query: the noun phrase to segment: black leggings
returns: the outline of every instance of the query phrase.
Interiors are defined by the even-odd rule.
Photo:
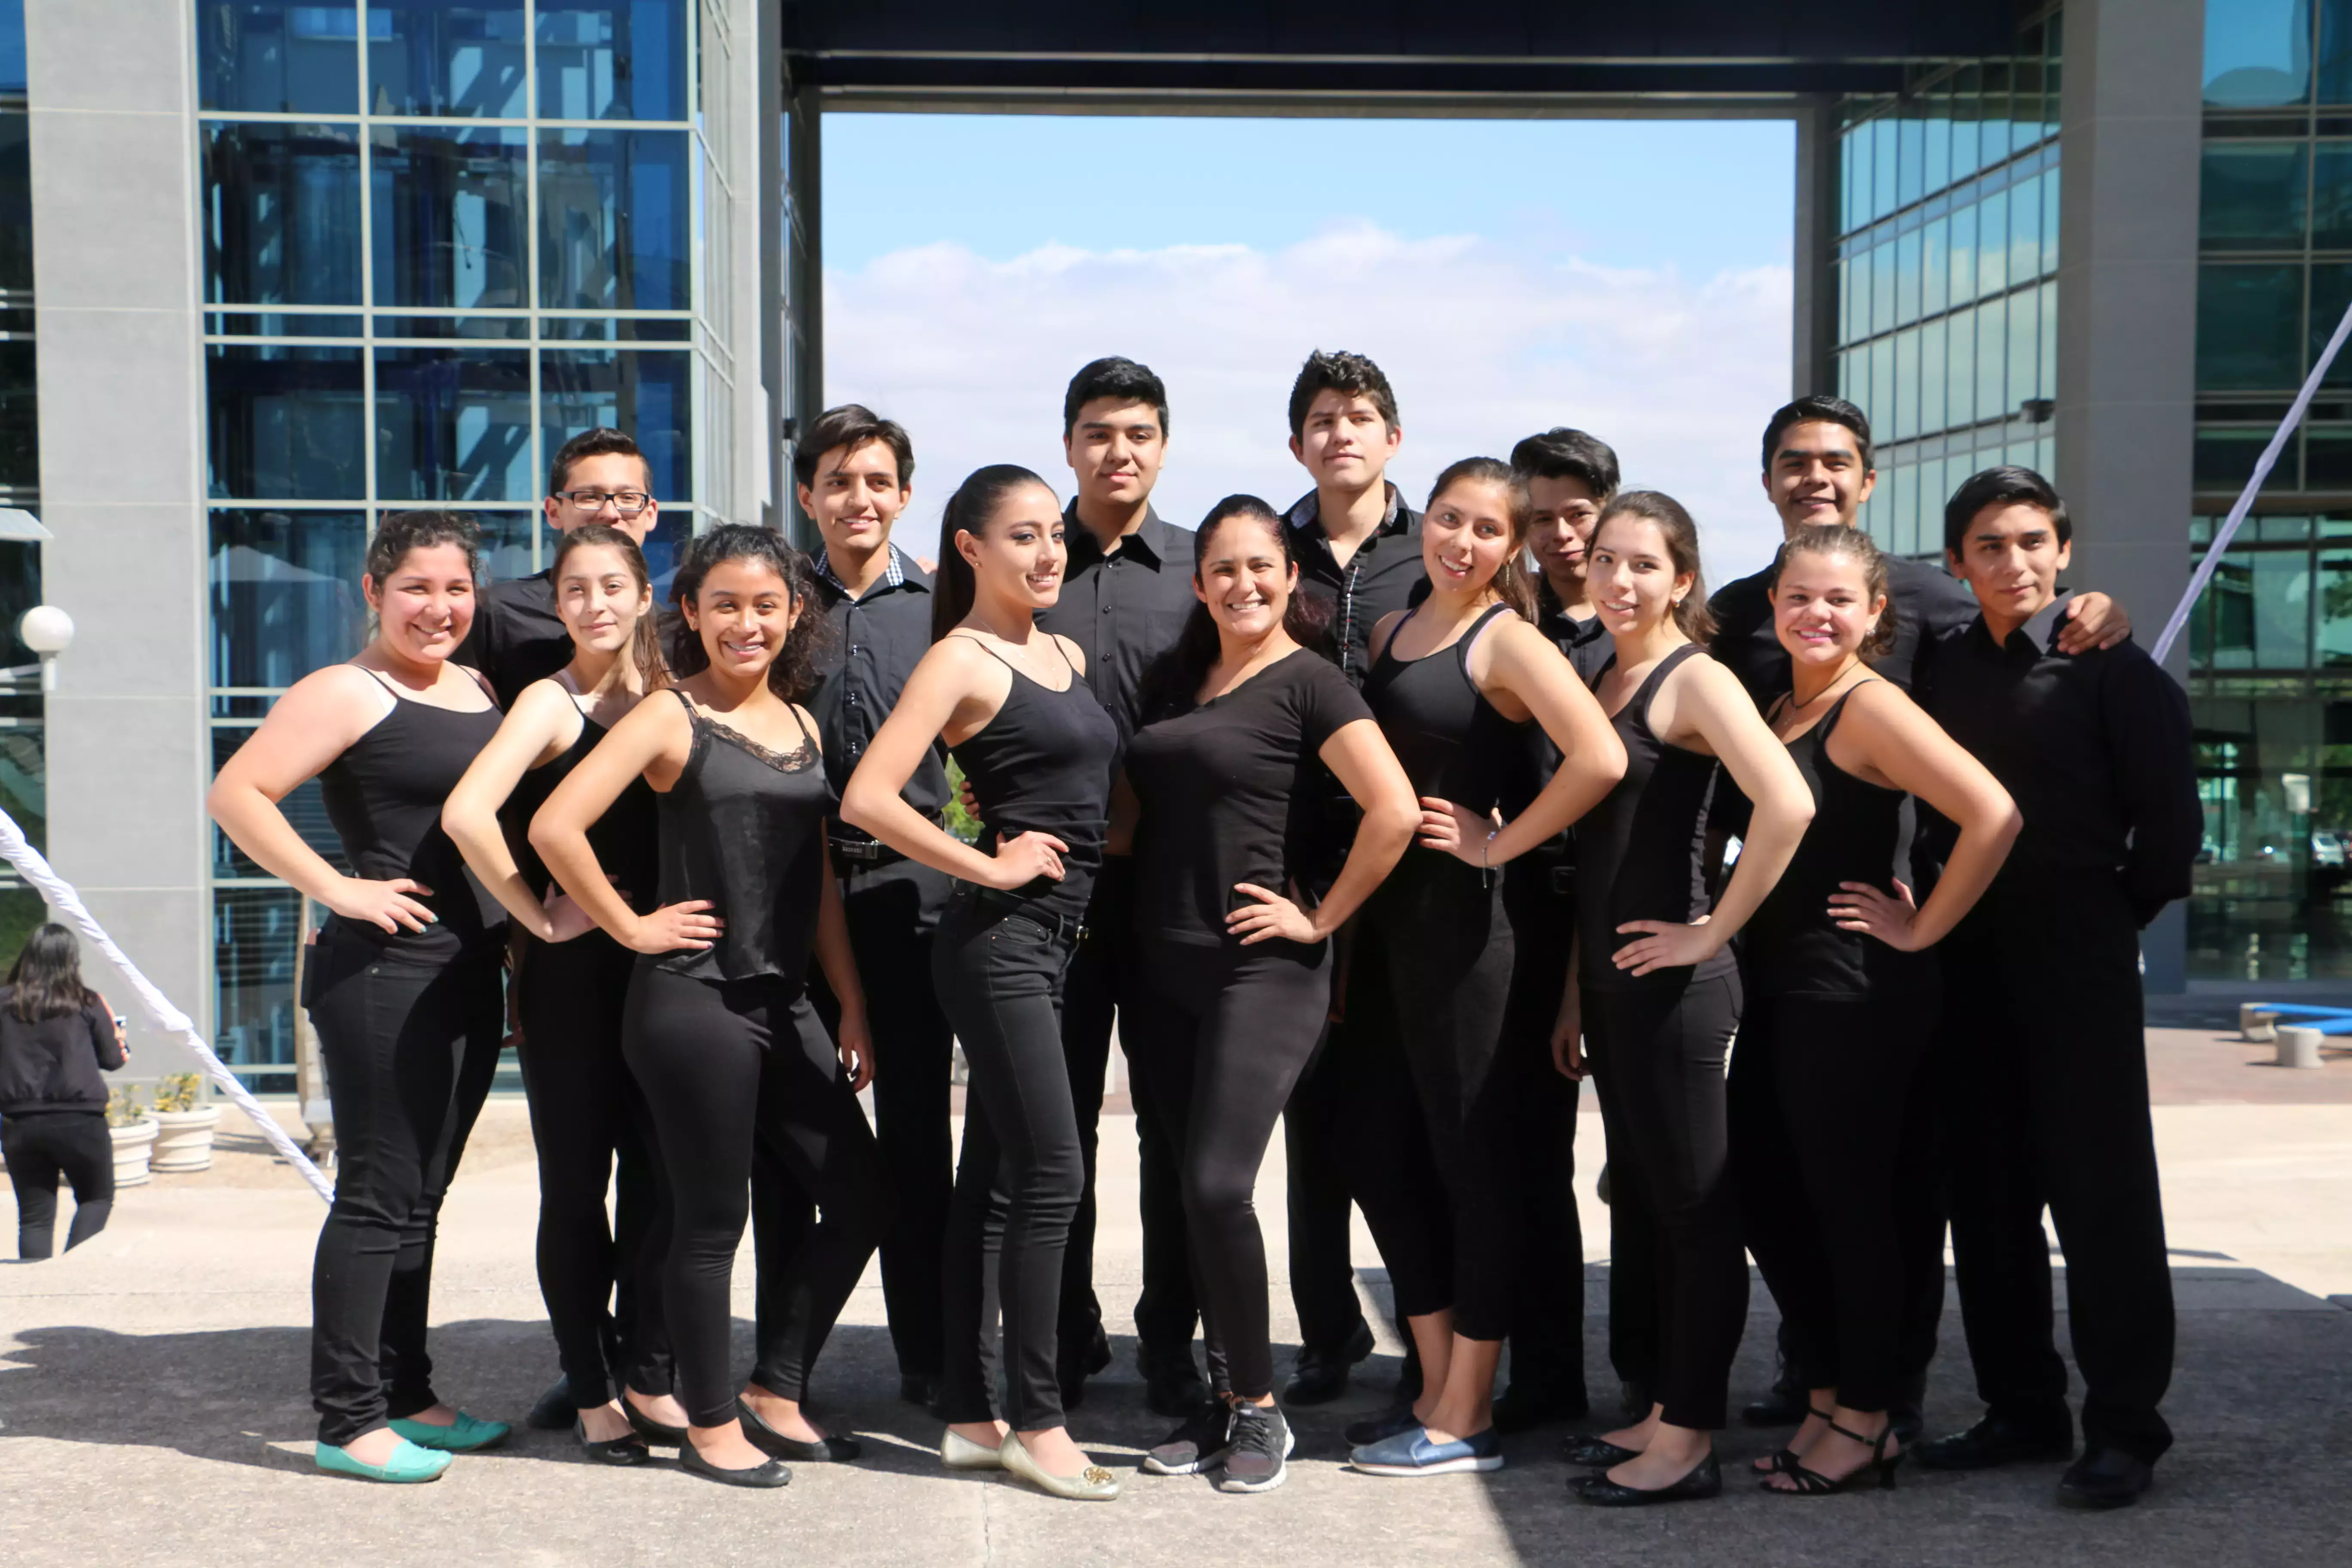
[[[1580,1016],[1601,1104],[1612,1173],[1612,1356],[1622,1379],[1651,1390],[1671,1425],[1707,1431],[1724,1426],[1729,1373],[1745,1326],[1749,1280],[1727,1169],[1725,1059],[1740,1016],[1741,992],[1733,973],[1693,982],[1684,972],[1633,988],[1583,991]]]
[[[1933,992],[1875,997],[1783,996],[1759,1000],[1748,1008],[1734,1058],[1732,1149],[1747,1242],[1788,1326],[1787,1345],[1802,1387],[1834,1387],[1840,1405],[1867,1413],[1888,1409],[1915,1373],[1906,1344],[1911,1302],[1897,1197],[1913,1087],[1925,1061],[1935,1012]]]
[[[1580,1085],[1558,1071],[1549,1050],[1570,958],[1574,914],[1573,894],[1554,873],[1570,870],[1549,856],[1515,860],[1505,873],[1504,900],[1514,934],[1515,958],[1496,1074],[1506,1115],[1503,1152],[1517,1173],[1506,1188],[1506,1213],[1522,1262],[1513,1300],[1509,1334],[1512,1384],[1572,1403],[1583,1402],[1584,1258],[1582,1231],[1572,1183]]]
[[[1192,1268],[1205,1322],[1213,1382],[1253,1401],[1273,1393],[1266,1261],[1252,1194],[1276,1122],[1316,1047],[1329,1007],[1329,947],[1274,941],[1249,947],[1199,945],[1144,939],[1139,1005],[1129,1013],[1124,1046],[1150,1087],[1177,1145]]]
[[[736,1417],[730,1341],[731,1270],[748,1217],[754,1152],[778,1162],[819,1205],[822,1217],[793,1257],[772,1336],[761,1347],[756,1382],[780,1397],[802,1398],[811,1367],[885,1229],[889,1204],[872,1131],[796,976],[705,982],[640,963],[629,987],[623,1027],[624,1055],[649,1108],[670,1202],[648,1245],[663,1257],[663,1305],[675,1352],[679,1396],[694,1426],[718,1426]]]
[[[1454,1331],[1474,1341],[1507,1338],[1520,1262],[1518,1233],[1510,1221],[1509,1106],[1496,1071],[1515,949],[1497,889],[1484,887],[1481,873],[1447,855],[1413,847],[1363,909],[1351,963],[1346,1022],[1360,1071],[1349,1093],[1349,1180],[1391,1270],[1400,1315],[1418,1316],[1452,1307]]]
[[[652,1158],[649,1113],[622,1056],[622,1021],[635,956],[599,931],[559,944],[533,943],[524,950],[516,983],[521,1037],[518,1051],[538,1157],[540,1204],[535,1256],[540,1284],[573,1404],[583,1410],[613,1397],[614,1379],[650,1395],[670,1393],[674,1371],[661,1309],[660,1257],[646,1245],[661,1201]],[[607,1300],[613,1300],[621,1361],[607,1366]],[[615,1189],[614,1210],[609,1226],[605,1205],[607,1187]]]
[[[426,1345],[432,1261],[439,1208],[496,1071],[503,1030],[499,952],[492,946],[442,963],[418,963],[344,926],[339,917],[321,929],[305,971],[307,1003],[327,1070],[338,1157],[335,1194],[314,1254],[311,1385],[320,1442],[338,1446],[436,1404]]]
[[[1005,1416],[1017,1431],[1043,1430],[1064,1424],[1056,1360],[1056,1323],[1067,1237],[1084,1184],[1084,1157],[1060,1030],[1062,988],[1074,942],[1024,916],[995,912],[967,888],[959,888],[942,920],[933,952],[933,981],[970,1065],[965,1129],[950,1216],[943,1279],[946,1328],[941,1408],[950,1424],[975,1424],[993,1419],[997,1364],[995,1324],[1000,1310],[1011,1399]]]
[[[67,1251],[101,1232],[108,1221],[114,1194],[112,1142],[102,1111],[39,1111],[9,1115],[0,1126],[0,1152],[4,1152],[18,1209],[18,1258],[26,1261],[49,1258],[53,1253],[58,1190],[61,1175],[69,1182],[77,1203],[67,1242]]]

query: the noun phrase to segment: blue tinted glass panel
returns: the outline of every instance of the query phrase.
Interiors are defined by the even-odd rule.
[[[2058,393],[2056,375],[2057,310],[2057,283],[2053,280],[2042,283],[2036,291],[2037,300],[2035,308],[2040,322],[2040,338],[2036,396],[2054,400]]]
[[[1920,366],[1919,334],[1916,329],[1897,333],[1895,342],[1895,386],[1891,426],[1895,440],[1906,439],[1920,433],[1917,389]],[[1888,400],[1881,398],[1881,407],[1885,407]]]
[[[285,0],[196,0],[196,48],[201,107],[207,110],[297,113],[355,113],[360,111],[356,8],[351,5],[288,4]]]
[[[691,339],[691,321],[683,318],[657,318],[598,316],[591,317],[541,317],[541,335],[543,339],[579,342],[683,342]]]
[[[214,686],[282,688],[325,666],[352,658],[368,640],[368,611],[358,584],[367,544],[362,512],[215,510],[210,514],[210,680]]]
[[[1916,229],[1903,235],[1895,241],[1896,305],[1895,321],[1899,324],[1907,324],[1917,320],[1921,310],[1922,279],[1921,234]]]
[[[380,497],[394,500],[529,500],[538,495],[530,449],[529,354],[523,352],[467,349],[383,349],[376,351],[377,484]]]
[[[2042,188],[2042,249],[2041,266],[2043,275],[2054,274],[2060,266],[2061,168],[2053,165],[2041,177]]]
[[[2206,0],[2203,93],[2207,104],[2221,108],[2276,107],[2306,102],[2312,89],[2311,51],[2312,17],[2308,0]]]
[[[1895,405],[1899,395],[1894,373],[1894,337],[1882,335],[1870,345],[1871,373],[1871,399],[1862,405],[1874,424],[1891,423]]]
[[[1872,332],[1882,332],[1892,329],[1895,319],[1895,246],[1890,242],[1876,247],[1868,254],[1872,273]]]
[[[2042,251],[2041,229],[2042,208],[2040,181],[2038,177],[2013,185],[2008,193],[2010,244],[2009,277],[2013,283],[2021,283],[2040,276]]]
[[[2251,475],[2273,432],[2258,429],[2200,428],[2194,437],[2193,481],[2199,489],[2238,489]],[[2292,444],[2282,456],[2280,467],[2292,476],[2295,454]]]
[[[2006,193],[1997,192],[1977,204],[1979,246],[1978,250],[1977,285],[1980,295],[2001,291],[2011,281],[2008,271],[2008,204]]]
[[[2329,142],[2314,145],[2312,152],[2315,161],[2312,199],[2312,245],[2314,249],[2352,250],[2352,143]]]
[[[691,307],[687,132],[542,131],[538,158],[541,185],[540,305],[551,310],[682,310]]]
[[[2339,668],[2352,664],[2352,554],[2322,551],[2319,560],[2320,574],[2316,656],[2319,664]]]
[[[542,527],[541,513],[536,510],[521,511],[484,511],[474,514],[481,533],[481,579],[485,584],[518,580],[538,570],[533,555],[534,542]]]
[[[688,9],[686,0],[541,0],[536,8],[540,115],[549,119],[683,120],[687,118],[685,31]]]
[[[1874,221],[1895,209],[1899,184],[1899,130],[1894,118],[1883,116],[1871,123],[1874,140],[1873,172],[1874,176],[1870,216]]]
[[[1951,162],[1952,144],[1949,99],[1939,97],[1929,100],[1929,117],[1925,123],[1925,188],[1930,194],[1939,191],[1950,183],[1952,177]]]
[[[520,0],[371,0],[368,52],[368,89],[372,113],[422,116],[446,115],[521,118],[527,115],[524,9]]]
[[[1864,195],[1870,184],[1867,163],[1870,144],[1868,132],[1863,129],[1847,129],[1841,137],[1843,151],[1841,160],[1842,213],[1840,233],[1849,233],[1862,226],[1864,221]]]
[[[24,18],[24,0],[0,0],[0,91],[26,91],[27,85]]]
[[[219,887],[213,892],[215,1050],[232,1068],[281,1062],[289,1069],[280,1074],[239,1074],[247,1086],[261,1093],[292,1092],[296,1087],[292,1068],[295,1047],[295,966],[302,940],[300,894],[285,888]]]
[[[2352,304],[2352,263],[2318,263],[2309,269],[2309,292],[2308,356],[2299,374],[2307,374],[2309,366],[2316,363],[2326,345]],[[2331,387],[2352,385],[2352,342],[2348,342],[2331,364],[2325,384]]]
[[[19,112],[0,112],[0,289],[30,289],[32,285],[32,229],[31,225],[28,115]]]
[[[1977,296],[1977,245],[1978,208],[1973,205],[1955,210],[1949,220],[1949,295],[1954,305],[1966,304]]]
[[[1927,322],[1920,329],[1919,414],[1916,426],[1925,434],[1943,429],[1947,423],[1946,347],[1948,321],[1939,320]]]
[[[514,308],[528,305],[524,284],[528,262],[527,132],[520,129],[446,130],[397,126],[374,131],[372,180],[375,305],[436,309]]]
[[[2005,62],[1991,62],[1983,67],[1984,83],[1979,128],[1979,163],[1986,167],[1997,165],[2008,157],[2011,146],[2010,92],[2010,68]]]
[[[1925,124],[1920,119],[1907,115],[1898,121],[1898,182],[1896,197],[1897,206],[1907,206],[1920,200],[1925,193]]]
[[[367,428],[362,362],[357,349],[291,345],[218,344],[208,347],[209,495],[223,498],[257,499],[354,500],[364,497]]]
[[[2197,331],[2197,384],[2200,390],[2293,389],[2303,376],[2303,268],[2289,265],[2206,265],[2200,268]]]
[[[1956,79],[1952,138],[1952,178],[1957,182],[1975,173],[1981,166],[1979,121],[1982,105],[1979,95],[1981,89],[1980,73],[1975,66],[1965,68]]]
[[[2352,104],[2352,7],[2344,0],[2321,0],[2316,78],[2318,101],[2327,104]]]
[[[632,431],[649,461],[656,499],[667,504],[690,500],[689,356],[681,351],[546,350],[541,353],[542,444],[551,453],[572,436],[600,426]]]
[[[2210,142],[2204,146],[2200,181],[2200,244],[2206,250],[2301,248],[2305,233],[2309,142],[2254,143]],[[2323,181],[2317,199],[2324,213],[2331,204],[2325,174],[2332,165],[2323,157]],[[2336,197],[2340,204],[2352,191],[2346,191]]]
[[[1949,308],[1950,240],[1948,219],[1938,218],[1922,230],[1922,315],[1935,315]]]
[[[2009,300],[2008,388],[2004,407],[2014,414],[2023,403],[2039,395],[2035,383],[2041,363],[2038,340],[2040,291],[2034,290],[2013,294]]]
[[[2005,353],[2009,300],[1996,298],[1977,307],[1977,386],[1975,401],[1976,416],[1979,420],[2004,417],[2008,414]]]
[[[357,128],[352,125],[207,122],[203,126],[202,162],[205,300],[215,303],[274,304],[361,304],[360,162]]]
[[[357,314],[302,313],[270,311],[207,311],[205,318],[206,332],[217,335],[271,338],[299,337],[358,338],[363,335],[364,318]]]
[[[1975,374],[1976,311],[1971,308],[1954,312],[1947,321],[1947,403],[1946,418],[1948,427],[1966,426],[1975,421]]]
[[[434,315],[395,316],[379,314],[375,319],[375,334],[378,339],[412,339],[498,341],[528,341],[530,335],[529,318],[522,316]]]
[[[678,561],[693,533],[692,516],[683,506],[660,513],[655,528],[643,543],[642,550],[647,563],[652,588],[656,605],[668,604]]]

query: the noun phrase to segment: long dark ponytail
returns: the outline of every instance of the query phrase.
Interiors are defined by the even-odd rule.
[[[1505,492],[1510,530],[1508,552],[1490,582],[1495,595],[1531,625],[1539,620],[1538,604],[1524,559],[1535,511],[1525,477],[1508,463],[1488,457],[1471,457],[1455,461],[1441,472],[1430,493],[1429,506],[1433,509],[1439,497],[1457,481],[1495,485]]]
[[[642,594],[649,591],[651,578],[640,546],[628,534],[609,524],[591,521],[563,532],[553,555],[551,576],[558,587],[559,604],[564,563],[575,550],[593,545],[614,549],[620,554]],[[656,630],[658,607],[648,600],[643,613],[637,617],[627,653],[639,676],[642,689],[650,693],[665,682],[666,668]]]
[[[1196,603],[1174,645],[1148,667],[1139,685],[1139,706],[1147,720],[1172,716],[1193,708],[1195,695],[1221,656],[1221,641],[1214,617],[1204,603]],[[1263,530],[1274,542],[1288,575],[1295,575],[1298,564],[1289,530],[1268,503],[1253,494],[1232,494],[1213,505],[1193,536],[1193,581],[1200,585],[1214,537],[1228,523],[1244,521]],[[1303,584],[1295,583],[1284,609],[1283,630],[1299,645],[1328,658],[1326,608],[1302,592]]]
[[[50,921],[37,926],[26,941],[7,976],[12,988],[8,1009],[22,1021],[32,1022],[76,1014],[99,1003],[99,995],[84,983],[79,967],[78,942],[69,929]]]
[[[794,623],[766,674],[770,689],[788,701],[795,701],[814,690],[818,683],[814,655],[828,624],[814,604],[815,576],[807,556],[771,529],[731,523],[712,529],[689,542],[673,581],[672,600],[681,612],[671,639],[669,668],[680,679],[698,673],[709,667],[709,656],[699,631],[683,615],[684,606],[694,603],[710,570],[728,562],[747,561],[768,564],[784,583],[794,607]]]
[[[994,463],[971,472],[950,497],[942,514],[934,591],[931,636],[936,642],[970,615],[976,598],[976,579],[971,566],[954,542],[959,532],[970,532],[976,540],[983,535],[989,519],[1010,493],[1030,484],[1051,489],[1037,474],[1018,465]]]

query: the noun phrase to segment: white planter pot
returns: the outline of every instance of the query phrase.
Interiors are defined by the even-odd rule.
[[[150,1162],[160,1128],[151,1115],[130,1126],[109,1127],[113,1145],[115,1184],[119,1187],[149,1184],[152,1179]]]
[[[152,1170],[160,1173],[193,1173],[210,1168],[214,1139],[222,1108],[214,1104],[185,1112],[153,1112],[153,1119],[160,1129],[152,1148]]]

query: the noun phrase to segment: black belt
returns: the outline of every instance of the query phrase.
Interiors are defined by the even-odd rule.
[[[903,853],[877,840],[870,838],[853,838],[828,834],[829,847],[836,862],[847,862],[849,869],[872,869],[908,858]]]
[[[958,884],[958,895],[967,896],[976,907],[999,918],[1018,918],[1040,928],[1057,940],[1066,937],[1074,942],[1082,941],[1088,931],[1081,916],[1064,914],[1048,915],[1032,902],[1010,891],[961,883]]]

